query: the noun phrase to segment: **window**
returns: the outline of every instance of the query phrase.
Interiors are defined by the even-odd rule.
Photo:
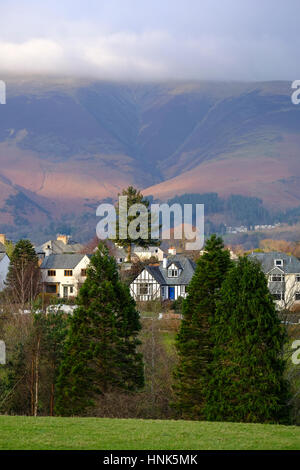
[[[57,292],[57,285],[55,284],[50,284],[46,285],[46,293],[52,294],[56,294]]]
[[[276,267],[277,266],[283,266],[283,260],[281,259],[276,259],[274,263]]]
[[[296,292],[295,295],[295,300],[298,301],[300,300],[300,292]]]
[[[70,294],[73,294],[73,286],[70,286]]]
[[[273,282],[283,282],[284,280],[284,276],[279,274],[274,274],[276,275],[271,275],[270,277],[270,281]]]
[[[181,287],[181,295],[185,295],[186,293],[186,287],[187,286],[183,285]]]
[[[168,272],[168,277],[178,277],[178,269],[169,269]]]
[[[296,282],[300,282],[300,275],[296,275]]]
[[[138,285],[138,295],[152,295],[152,284],[142,283]]]
[[[272,293],[273,300],[278,301],[284,300],[283,299],[283,293],[274,293],[273,295]]]
[[[86,277],[87,275],[87,270],[85,269],[81,269],[81,275],[82,277]]]
[[[53,277],[56,276],[56,270],[48,270],[48,275],[49,277]]]
[[[73,271],[71,270],[64,270],[64,275],[65,277],[69,277],[73,275]]]

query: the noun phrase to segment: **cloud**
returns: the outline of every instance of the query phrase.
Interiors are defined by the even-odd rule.
[[[143,1],[129,0],[125,2],[118,0],[107,2],[89,2],[89,7],[79,0],[63,2],[63,6],[56,1],[36,2],[28,0],[25,8],[23,3],[15,1],[6,4],[0,20],[0,73],[43,73],[59,75],[93,76],[98,78],[128,80],[204,79],[235,80],[271,80],[282,79],[293,80],[299,78],[298,53],[300,43],[296,18],[300,12],[300,5],[293,0],[278,2],[279,7],[268,1],[248,0],[241,2],[230,0],[208,0],[184,2],[180,0],[153,1],[150,8]]]

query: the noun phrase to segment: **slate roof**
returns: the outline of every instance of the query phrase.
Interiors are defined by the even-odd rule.
[[[160,285],[187,285],[190,281],[193,276],[195,269],[195,263],[188,258],[182,255],[176,255],[168,257],[167,267],[174,263],[182,269],[181,274],[177,277],[168,277],[168,268],[163,268],[163,262],[160,263],[159,266],[146,266],[145,268],[156,280]]]
[[[6,248],[4,244],[0,242],[0,253],[6,253]]]
[[[279,252],[272,252],[268,253],[253,253],[249,255],[249,258],[257,260],[261,265],[263,272],[266,274],[273,270],[277,268],[278,272],[282,271],[287,274],[298,273],[300,274],[300,261],[294,256]],[[274,261],[278,259],[283,260],[283,266],[277,266],[276,268]]]
[[[0,252],[0,263],[6,255],[6,253],[2,252]]]
[[[45,257],[41,265],[41,269],[74,269],[78,264],[86,255],[84,254],[70,253],[72,254],[52,254],[48,256]]]
[[[81,244],[70,241],[66,244],[63,241],[59,240],[50,240],[35,248],[36,253],[38,254],[42,254],[43,253],[48,249],[48,245],[51,248],[49,248],[52,252],[52,254],[74,253],[79,252],[83,249],[83,245]]]

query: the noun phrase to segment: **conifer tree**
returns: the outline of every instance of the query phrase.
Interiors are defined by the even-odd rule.
[[[115,260],[109,255],[106,247],[101,243],[96,253],[92,256],[90,265],[87,271],[87,278],[80,291],[78,299],[78,306],[72,318],[64,355],[57,384],[56,413],[63,415],[69,415],[84,414],[89,407],[93,405],[95,397],[113,390],[133,391],[143,386],[144,382],[142,356],[137,351],[137,347],[140,343],[137,336],[141,328],[139,317],[134,301],[131,296],[128,287],[120,281]]]
[[[207,377],[207,368],[210,361],[212,348],[210,336],[210,324],[215,313],[217,296],[226,274],[231,265],[230,254],[224,247],[222,239],[213,234],[206,242],[203,255],[198,261],[194,275],[188,287],[188,295],[183,304],[183,318],[176,343],[179,359],[179,363],[175,373],[175,381],[174,390],[177,396],[175,405],[182,417],[192,419],[202,419],[205,400],[205,392]]]
[[[142,204],[145,208],[145,215],[140,214],[141,221],[147,226],[147,239],[140,236],[136,240],[131,239],[128,233],[126,238],[121,238],[120,233],[119,225],[120,217],[120,209],[119,204],[117,204],[116,211],[118,219],[118,222],[116,226],[116,238],[115,240],[118,245],[126,249],[128,254],[127,258],[130,263],[131,259],[132,244],[142,247],[146,248],[152,245],[157,246],[160,244],[160,241],[156,239],[151,239],[151,229],[150,222],[151,224],[150,204],[149,200],[145,198],[141,192],[132,186],[127,187],[129,188],[123,190],[121,195],[118,196],[123,196],[127,197],[127,210],[129,211],[130,207],[136,204]],[[127,230],[132,222],[136,220],[138,216],[128,215],[127,218]],[[137,224],[137,231],[141,232],[141,228],[140,224]],[[157,226],[159,225],[157,221]]]
[[[273,423],[287,422],[288,416],[288,386],[283,376],[285,364],[282,356],[285,338],[285,333],[276,312],[273,300],[269,291],[266,278],[258,263],[245,257],[239,259],[238,263],[230,271],[222,286],[211,331],[214,344],[213,360],[209,367],[210,380],[208,384],[205,414],[208,420],[227,421]]]

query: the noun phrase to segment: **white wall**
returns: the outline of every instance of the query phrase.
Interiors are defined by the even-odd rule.
[[[142,260],[151,259],[149,258],[154,257],[158,258],[159,261],[162,261],[164,256],[164,252],[158,247],[154,248],[157,249],[157,253],[154,252],[156,251],[150,251],[146,249],[144,250],[146,251],[135,251],[133,248],[133,253],[140,259]]]
[[[77,296],[78,292],[78,284],[82,284],[86,278],[81,276],[81,270],[87,268],[91,260],[85,255],[78,264],[73,270],[73,276],[64,276],[65,269],[72,269],[70,268],[58,269],[54,269],[56,272],[56,276],[48,276],[49,269],[42,269],[42,278],[44,283],[58,283],[58,293],[57,291],[59,297],[64,297],[64,287],[68,287],[68,297]],[[73,286],[73,293],[70,292],[70,287]]]
[[[176,285],[176,278],[174,278],[174,286],[160,286],[150,273],[145,269],[144,269],[140,275],[132,282],[130,286],[130,290],[131,294],[135,300],[144,301],[159,299],[165,300],[169,299],[169,287],[174,287],[175,291],[174,290],[175,296],[174,300],[176,300],[180,297],[186,297],[186,293],[183,291],[183,287],[180,285]],[[147,284],[151,285],[152,292],[152,296],[146,295],[138,295],[138,288],[139,284]]]
[[[135,300],[144,301],[146,301],[154,299],[159,299],[161,295],[160,286],[150,273],[145,269],[144,269],[136,279],[132,282],[130,286],[130,290],[131,294]],[[139,293],[138,286],[141,284],[147,284],[149,285],[152,292],[152,294],[148,295],[139,295]]]
[[[6,280],[9,267],[10,261],[9,257],[6,254],[1,261],[0,264],[0,291],[2,291],[5,287],[5,282]]]

